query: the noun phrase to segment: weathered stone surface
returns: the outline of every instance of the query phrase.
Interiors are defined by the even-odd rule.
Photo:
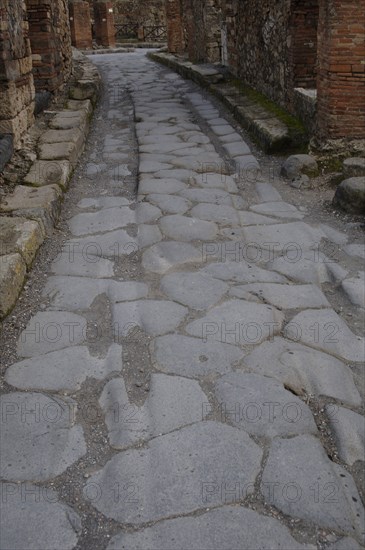
[[[211,240],[214,239],[217,233],[217,225],[211,221],[204,221],[197,218],[178,215],[172,215],[170,216],[164,216],[159,222],[161,230],[167,237],[179,241]]]
[[[342,288],[345,293],[350,301],[355,305],[365,308],[365,272],[358,272],[357,277],[348,278],[342,281]]]
[[[141,194],[155,193],[162,194],[172,194],[188,188],[187,187],[186,184],[176,178],[175,180],[172,173],[171,178],[167,177],[160,179],[156,179],[152,176],[147,179],[143,179],[140,184],[138,190],[140,195]]]
[[[272,444],[267,463],[263,473],[261,489],[267,503],[273,505],[286,514],[306,520],[331,529],[336,529],[350,535],[362,537],[364,528],[364,510],[354,482],[350,474],[343,468],[329,459],[319,440],[309,435],[303,435],[288,439],[275,439]],[[315,463],[315,481],[313,477],[313,467]]]
[[[23,260],[28,267],[31,265],[39,248],[43,241],[43,233],[41,227],[36,221],[32,221],[22,218],[0,217],[0,229],[1,253],[0,258],[7,254],[20,254]]]
[[[149,335],[161,335],[174,330],[182,322],[188,311],[186,308],[171,301],[157,300],[138,300],[133,302],[127,302],[114,305],[113,310],[115,322],[118,323],[119,329],[123,328],[131,330],[137,325]]]
[[[246,433],[241,430],[213,422],[203,422],[157,438],[151,441],[146,449],[126,451],[118,454],[107,463],[101,471],[93,475],[85,486],[86,491],[89,483],[101,486],[101,498],[93,501],[93,505],[104,514],[122,523],[139,524],[181,514],[186,514],[206,507],[202,497],[202,484],[211,482],[221,484],[237,483],[247,488],[248,494],[253,490],[250,484],[254,482],[258,473],[262,452]],[[126,505],[122,497],[116,504],[111,496],[117,482],[121,488],[126,484],[133,484],[136,490],[134,501]],[[217,494],[210,499],[210,506],[221,504],[221,496]],[[232,465],[228,470],[227,464]]]
[[[114,264],[109,260],[96,256],[88,256],[88,253],[83,254],[81,250],[78,252],[71,249],[67,249],[67,242],[65,248],[60,253],[51,265],[50,271],[57,275],[77,276],[98,278],[113,277],[114,275]]]
[[[312,250],[302,250],[297,247],[296,243],[291,243],[292,246],[288,246],[287,250],[285,255],[268,262],[266,267],[283,274],[293,280],[304,283],[311,283],[319,285],[326,282],[338,282],[344,279],[348,272],[339,265],[335,260],[320,253],[316,249]]]
[[[136,223],[141,224],[146,223],[150,223],[158,220],[162,214],[160,209],[153,205],[147,202],[143,202],[137,204],[135,211],[135,215]]]
[[[328,550],[361,550],[361,549],[358,543],[353,539],[349,537],[343,537],[334,543],[327,546]]]
[[[191,207],[191,203],[186,199],[182,197],[160,194],[148,194],[148,200],[158,205],[160,209],[167,213],[172,214],[184,214]]]
[[[63,130],[75,128],[79,128],[87,124],[87,114],[86,110],[77,110],[79,111],[71,110],[64,110],[57,113],[49,123],[49,127],[53,129],[59,130]]]
[[[354,335],[343,320],[331,309],[325,309],[323,310],[309,310],[302,312],[295,316],[285,328],[285,336],[295,341],[299,341],[314,348],[329,352],[329,353],[347,361],[360,362],[365,360],[365,353],[364,338]]]
[[[230,156],[235,157],[242,155],[250,154],[252,152],[251,151],[247,144],[242,140],[241,141],[230,143],[226,143],[224,146],[225,149]]]
[[[58,185],[48,185],[40,188],[33,188],[26,186],[17,186],[11,195],[7,195],[6,200],[2,201],[0,208],[0,212],[12,212],[12,216],[17,216],[39,220],[43,225],[46,231],[51,231],[59,215],[61,202],[62,191]]]
[[[231,281],[241,283],[249,283],[258,281],[265,282],[275,282],[279,283],[287,281],[283,276],[277,273],[263,269],[254,264],[251,264],[243,260],[239,261],[227,261],[223,262],[214,262],[203,268],[202,272],[211,274],[213,277],[227,281]]]
[[[239,211],[239,216],[241,225],[245,226],[252,225],[263,225],[276,224],[277,220],[274,218],[270,218],[266,216],[254,213],[255,212],[242,211],[240,213]]]
[[[254,283],[242,286],[233,287],[231,291],[231,295],[241,298],[242,294],[250,293],[267,303],[268,302],[280,309],[319,308],[324,307],[329,307],[330,305],[325,296],[317,286],[313,285],[285,285],[270,283]]]
[[[50,309],[61,310],[81,310],[88,309],[96,297],[100,295],[105,294],[111,302],[119,302],[135,300],[147,297],[148,291],[148,287],[146,284],[133,281],[119,281],[104,279],[88,279],[84,277],[59,277],[49,277],[43,291],[43,295],[50,299]]]
[[[90,355],[87,347],[77,346],[23,360],[10,366],[6,372],[5,378],[8,384],[20,389],[29,390],[75,391],[80,389],[83,382],[88,378],[93,378],[101,380],[113,372],[120,372],[122,368],[122,347],[114,343],[105,358],[98,358]]]
[[[1,549],[23,550],[25,546],[30,550],[38,550],[42,548],[61,548],[65,550],[72,550],[77,545],[78,537],[81,533],[81,520],[77,513],[70,507],[60,502],[57,493],[49,488],[43,494],[41,488],[30,483],[19,485],[4,482],[0,484],[0,491],[3,496],[2,501],[1,521],[2,529],[0,540]]]
[[[365,461],[365,419],[363,415],[354,412],[348,409],[331,405],[326,405],[326,411],[328,414],[329,422],[335,437],[338,449],[340,459],[351,466],[357,461]]]
[[[71,165],[68,160],[54,161],[48,161],[36,160],[32,165],[30,170],[24,179],[24,183],[31,185],[35,187],[40,187],[48,185],[59,185],[64,191],[67,189],[69,180],[71,173]]]
[[[164,521],[133,534],[120,533],[113,538],[107,550],[118,550],[125,547],[131,550],[182,550],[186,548],[193,550],[200,550],[204,548],[218,548],[222,550],[251,550],[255,548],[262,550],[272,550],[274,540],[276,550],[297,550],[314,547],[299,544],[291,535],[288,529],[271,517],[259,515],[256,511],[241,507],[225,506],[219,509],[210,511],[202,515],[195,517],[178,518]],[[208,495],[206,503],[210,503],[210,495]],[[218,493],[222,489],[217,486]],[[211,483],[214,490],[215,484]]]
[[[183,272],[170,274],[162,278],[161,285],[161,289],[167,296],[173,300],[188,306],[194,309],[203,310],[217,303],[228,290],[229,286],[225,283],[214,278],[206,274],[200,273]]]
[[[223,421],[231,423],[235,426],[253,435],[270,438],[306,433],[316,433],[317,429],[310,409],[303,401],[285,389],[283,385],[274,379],[252,373],[247,374],[238,372],[234,372],[225,375],[215,383],[215,392],[220,405],[220,414]]]
[[[126,206],[131,206],[131,201],[125,197],[103,196],[92,198],[85,198],[80,201],[77,205],[78,208],[85,209],[103,209],[119,207]]]
[[[176,267],[180,265],[202,262],[202,254],[200,250],[190,244],[172,241],[160,243],[151,247],[143,253],[142,264],[146,270],[161,274],[165,273],[173,267]]]
[[[151,378],[150,392],[144,405],[139,407],[129,402],[128,395],[122,378],[115,378],[106,385],[99,401],[105,415],[105,419],[109,433],[109,441],[112,447],[123,450],[139,441],[145,440],[168,433],[182,427],[202,420],[202,403],[206,402],[207,398],[200,388],[198,382],[178,377],[168,376],[164,374],[153,374]]]
[[[262,202],[267,202],[282,201],[282,198],[278,191],[270,184],[261,182],[258,182],[255,187],[256,187],[256,191],[259,197]]]
[[[239,223],[239,219],[237,211],[232,207],[226,205],[202,203],[194,207],[191,211],[191,215],[204,220],[211,220],[224,225],[234,225]]]
[[[321,230],[303,222],[294,222],[290,223],[265,226],[249,227],[245,227],[243,230],[246,242],[254,243],[262,249],[273,250],[277,252],[281,251],[285,251],[289,248],[295,246],[297,250],[305,250],[317,248],[321,240],[325,235]]]
[[[56,396],[51,397],[40,393],[27,393],[15,392],[0,396],[2,410],[7,412],[2,417],[0,434],[2,454],[0,469],[2,478],[11,481],[44,481],[59,475],[86,453],[86,447],[81,426],[75,424],[76,402],[70,399],[62,399]]]
[[[347,178],[365,176],[365,157],[352,157],[344,160],[343,165],[343,172],[345,177]]]
[[[44,143],[39,145],[39,158],[42,160],[56,161],[59,160],[68,160],[72,163],[76,162],[80,153],[80,148],[75,142],[71,141],[66,142],[52,143]]]
[[[333,201],[334,205],[350,213],[359,214],[365,214],[365,176],[361,176],[359,177],[353,177],[345,180],[337,187]]]
[[[252,206],[251,210],[260,214],[266,214],[277,217],[281,218],[298,219],[298,220],[303,218],[304,214],[296,209],[297,208],[290,204],[280,201],[276,201],[274,202],[266,202],[262,204]]]
[[[188,334],[210,341],[220,342],[238,345],[257,344],[268,338],[274,334],[280,332],[284,317],[280,312],[273,307],[237,299],[233,299],[227,301],[222,304],[211,309],[206,316],[192,322],[187,325],[186,330]]]
[[[78,214],[69,220],[68,224],[73,235],[78,236],[105,232],[122,228],[132,223],[136,223],[136,212],[127,207],[106,208],[107,212],[103,209],[92,213],[82,213]]]
[[[224,374],[230,371],[233,364],[241,360],[243,356],[242,351],[237,347],[227,344],[211,342],[205,342],[201,339],[193,338],[180,335],[167,335],[155,339],[154,344],[154,351],[156,359],[156,365],[159,370],[167,373],[196,378],[212,374]]]
[[[81,79],[83,80],[78,80],[76,84],[70,88],[69,92],[69,96],[74,100],[80,101],[90,99],[93,104],[96,100],[99,92],[99,83],[92,79]]]
[[[58,311],[48,311],[46,312],[39,312],[31,318],[26,327],[22,332],[18,341],[17,348],[17,352],[20,357],[33,357],[82,343],[87,338],[86,327],[87,323],[85,318],[73,313]]]
[[[179,194],[191,201],[198,202],[220,204],[224,204],[232,207],[232,200],[230,195],[225,191],[212,188],[213,189],[189,189],[181,191]]]
[[[198,176],[194,176],[195,183],[202,188],[211,189],[222,189],[232,193],[239,192],[234,178],[228,174],[232,171],[221,162],[217,163],[203,162],[203,160],[195,171],[200,173]]]
[[[114,259],[125,256],[137,251],[139,248],[139,240],[135,237],[131,237],[126,230],[121,229],[119,230],[111,231],[101,235],[96,234],[91,237],[84,237],[69,240],[63,249],[67,254],[71,249],[71,255],[73,250],[78,253],[81,253],[88,261],[97,263],[99,257],[104,257]]]
[[[365,244],[352,244],[344,246],[344,250],[348,255],[353,256],[357,256],[363,259],[365,259]]]
[[[324,353],[276,336],[272,341],[265,342],[244,358],[244,365],[251,371],[278,379],[289,389],[298,395],[310,394],[316,396],[326,396],[337,399],[350,405],[357,406],[361,405],[361,397],[355,386],[351,370],[348,366],[337,359]]]
[[[26,274],[26,265],[19,253],[12,254],[0,255],[0,319],[9,313],[15,304],[21,290],[22,289]]]
[[[318,165],[316,160],[313,156],[305,154],[298,154],[288,157],[283,164],[281,170],[281,175],[288,178],[292,179],[301,174],[304,174],[308,176],[314,177],[318,175]]]

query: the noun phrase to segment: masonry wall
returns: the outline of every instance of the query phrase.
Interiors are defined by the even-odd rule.
[[[77,48],[84,49],[88,49],[92,48],[92,30],[91,21],[90,6],[87,1],[76,0],[72,0],[69,4],[70,28],[72,45]]]
[[[166,17],[165,0],[114,0],[115,18],[117,23],[134,23],[143,26],[166,26]]]
[[[28,24],[26,20],[26,11],[24,2],[20,0],[1,0],[0,5],[0,134],[13,134],[15,147],[19,146],[22,134],[26,131],[33,121],[35,91],[33,82],[31,50],[28,35]]]
[[[319,134],[324,140],[328,137],[335,138],[349,137],[354,138],[365,138],[365,0],[349,0],[345,2],[341,0],[327,0],[321,2],[320,6],[318,44],[318,128]]]
[[[166,0],[165,6],[166,8],[167,40],[168,46],[168,51],[175,54],[180,54],[184,53],[186,46],[183,27],[183,20],[181,0]]]
[[[221,59],[221,17],[220,0],[181,0],[183,17],[183,29],[187,52],[190,60],[194,62],[219,62]]]
[[[37,91],[47,91],[54,92],[62,88],[69,78],[72,66],[71,37],[69,21],[68,3],[67,0],[26,0],[29,25],[29,33],[31,44],[33,63],[33,71],[35,86]]]

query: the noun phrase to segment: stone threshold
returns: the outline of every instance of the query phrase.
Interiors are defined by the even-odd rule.
[[[279,107],[275,107],[275,111],[282,112],[282,116],[278,116],[265,105],[273,103],[261,96],[264,101],[260,101],[261,94],[254,92],[256,98],[239,86],[237,81],[214,65],[210,64],[201,64],[197,65],[179,58],[171,54],[163,52],[150,52],[147,57],[167,66],[184,77],[192,80],[215,95],[231,111],[238,122],[247,130],[254,141],[267,153],[293,152],[305,150],[308,144],[309,137],[301,123],[294,117],[288,114]]]
[[[80,51],[74,50],[74,62],[78,63],[80,75],[70,88],[68,101],[64,109],[55,111],[46,131],[41,135],[37,145],[37,157],[23,181],[15,187],[13,193],[6,195],[0,204],[0,320],[9,314],[15,305],[39,248],[47,236],[50,235],[58,219],[64,194],[67,190],[75,167],[84,149],[94,108],[98,100],[101,83],[101,79],[98,70]]]

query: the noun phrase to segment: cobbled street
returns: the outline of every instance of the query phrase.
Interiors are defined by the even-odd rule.
[[[103,76],[103,93],[81,164],[76,169],[56,235],[60,248],[44,247],[25,292],[31,296],[26,324],[17,336],[16,353],[9,346],[1,406],[2,550],[218,550],[311,549],[354,550],[364,545],[363,470],[364,455],[363,378],[364,245],[312,215],[317,205],[288,203],[287,183],[271,175],[271,161],[255,149],[217,101],[191,82],[148,59],[143,49],[132,53],[90,56]]]

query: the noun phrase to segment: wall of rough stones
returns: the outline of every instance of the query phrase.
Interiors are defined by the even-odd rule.
[[[69,21],[68,3],[67,0],[26,0],[29,25],[29,33],[31,44],[33,63],[33,71],[35,86],[37,91],[47,91],[54,92],[62,87],[70,76],[72,63],[71,40]]]
[[[194,62],[206,61],[209,62],[219,62],[221,59],[221,17],[220,0],[181,0],[183,17],[183,28],[189,59]]]
[[[14,146],[18,146],[22,135],[33,122],[34,104],[35,95],[32,71],[32,61],[30,43],[28,36],[28,24],[26,20],[26,8],[23,0],[1,0],[0,5],[0,134],[12,134],[14,138]]]
[[[118,23],[134,23],[143,26],[153,26],[157,25],[166,26],[166,17],[165,0],[146,0],[142,1],[138,0],[114,0],[115,18]]]

